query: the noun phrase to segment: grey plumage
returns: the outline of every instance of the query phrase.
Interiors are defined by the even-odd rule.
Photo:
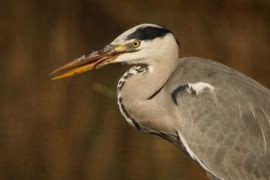
[[[247,180],[270,179],[270,91],[260,84],[248,77],[224,65],[213,61],[200,58],[182,58],[176,61],[168,55],[163,57],[162,61],[158,61],[158,65],[150,64],[148,70],[142,70],[136,72],[125,79],[125,83],[119,92],[117,97],[121,99],[120,111],[124,106],[125,110],[123,114],[130,124],[142,131],[160,136],[172,142],[185,151],[207,171],[211,177],[228,180],[243,179]],[[148,71],[153,66],[152,72]]]
[[[197,82],[205,82],[210,84],[215,87],[215,93],[207,92],[207,91],[199,95],[190,94],[185,92],[180,92],[177,98],[179,112],[186,121],[182,124],[181,133],[192,150],[213,174],[224,179],[270,179],[270,173],[270,91],[255,81],[240,73],[226,66],[212,61],[199,58],[183,58],[162,92],[173,92],[176,85],[180,85]]]
[[[144,131],[160,136],[170,141],[189,153],[186,146],[197,158],[191,157],[199,163],[212,177],[229,180],[242,179],[248,180],[257,179],[269,179],[270,175],[270,102],[270,91],[262,85],[242,74],[222,64],[210,60],[195,58],[181,58],[176,68],[169,77],[165,84],[158,94],[151,99],[152,103],[170,110],[163,117],[162,112],[156,111],[162,118],[158,119],[153,119],[146,124],[141,120],[147,118],[145,111],[139,110],[143,117],[134,117],[134,120],[143,127]],[[188,84],[203,82],[211,85],[216,88],[213,92],[208,89],[204,89],[199,95],[189,90]],[[166,130],[162,130],[165,119],[175,126]],[[177,91],[176,100],[171,95]],[[130,116],[135,115],[134,111],[132,111]],[[164,109],[156,107],[157,110]],[[169,139],[167,133],[171,135]],[[180,133],[182,137],[179,137]]]
[[[57,69],[53,73],[67,69],[71,70],[53,79],[58,79],[74,75],[98,67],[112,63],[144,64],[144,67],[136,66],[132,68],[123,75],[117,86],[117,98],[120,111],[130,125],[141,131],[159,136],[171,142],[184,151],[204,169],[212,179],[233,180],[265,180],[270,179],[270,90],[254,80],[224,65],[210,60],[194,57],[178,59],[179,43],[173,34],[163,27],[152,24],[141,24],[130,29],[119,36],[107,46],[101,50],[75,60]]]

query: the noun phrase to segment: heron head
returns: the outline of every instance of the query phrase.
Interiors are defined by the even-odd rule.
[[[179,44],[176,38],[170,31],[163,27],[158,25],[152,24],[141,24],[130,29],[126,31],[120,35],[108,45],[103,48],[103,49],[93,52],[89,55],[85,56],[85,55],[68,63],[52,72],[51,75],[59,72],[66,71],[66,72],[53,78],[54,79],[59,79],[63,78],[84,72],[95,68],[99,68],[105,65],[113,63],[117,63],[140,64],[144,64],[151,65],[161,61],[167,61],[169,60],[174,61],[178,58],[178,54]]]

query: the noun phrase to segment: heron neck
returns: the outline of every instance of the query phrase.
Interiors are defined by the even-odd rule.
[[[149,98],[153,98],[158,91],[163,87],[166,82],[170,77],[176,66],[177,61],[165,60],[161,60],[163,61],[158,61],[154,64],[150,65],[143,70],[144,71],[139,71],[128,78],[121,89],[118,93],[119,97],[120,95],[126,103],[130,102],[131,103],[135,101],[133,100],[148,100]]]

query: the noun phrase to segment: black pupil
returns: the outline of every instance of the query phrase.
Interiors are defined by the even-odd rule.
[[[138,45],[138,42],[134,42],[133,45],[136,46]]]

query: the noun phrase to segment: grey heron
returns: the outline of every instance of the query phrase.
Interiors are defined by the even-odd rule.
[[[89,55],[78,58],[55,70],[52,74],[63,72],[52,79],[60,79],[77,74],[112,63],[127,63],[135,66],[125,73],[119,81],[117,87],[117,98],[120,111],[129,124],[135,128],[144,132],[160,136],[172,143],[184,151],[208,173],[210,178],[229,180],[262,180],[270,179],[270,90],[254,80],[227,66],[211,60],[195,57],[189,57],[179,58],[179,44],[172,32],[161,26],[153,24],[141,24],[124,32],[103,49],[93,52]]]

